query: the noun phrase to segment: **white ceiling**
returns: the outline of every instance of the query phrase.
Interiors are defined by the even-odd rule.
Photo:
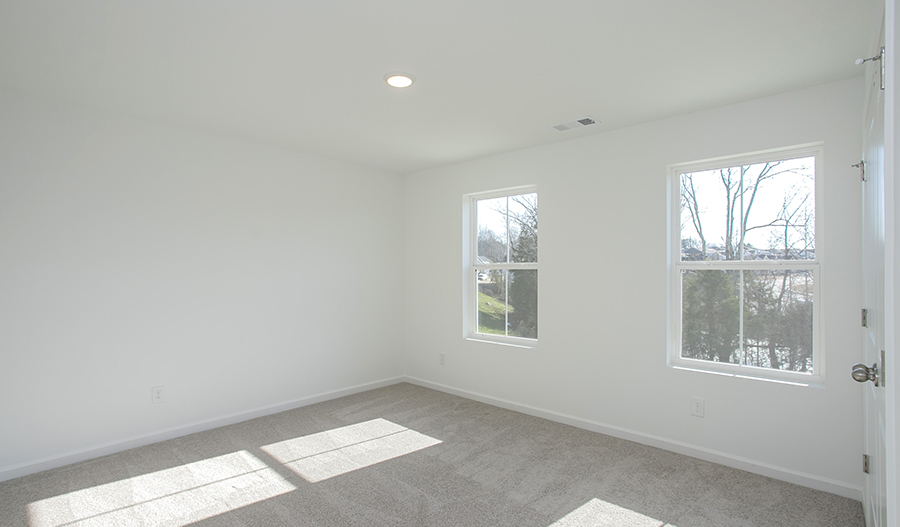
[[[856,76],[864,73],[853,60],[870,52],[877,0],[104,0],[0,0],[0,89],[99,107],[137,117],[269,144],[400,173],[404,173],[617,128],[651,120]],[[383,80],[384,73],[397,70],[412,72],[418,81],[406,90],[391,89]],[[549,126],[589,114],[602,123],[579,130],[559,132]]]

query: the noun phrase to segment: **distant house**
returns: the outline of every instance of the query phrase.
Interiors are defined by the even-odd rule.
[[[705,259],[702,251],[696,248],[689,247],[682,249],[682,259],[685,261],[699,261]]]

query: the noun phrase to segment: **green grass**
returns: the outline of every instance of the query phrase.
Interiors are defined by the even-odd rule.
[[[506,333],[504,329],[506,319],[504,307],[504,302],[488,295],[480,291],[478,294],[478,333],[505,335]],[[509,312],[513,312],[512,307]]]

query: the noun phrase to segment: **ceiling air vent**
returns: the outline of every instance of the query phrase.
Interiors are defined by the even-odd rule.
[[[580,119],[572,120],[559,124],[551,126],[558,131],[564,131],[574,129],[582,128],[591,125],[596,124],[596,122],[591,116],[587,116]]]

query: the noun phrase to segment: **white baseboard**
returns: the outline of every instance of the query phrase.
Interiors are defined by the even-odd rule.
[[[293,400],[199,421],[188,424],[110,442],[15,465],[0,468],[0,482],[94,458],[103,456],[150,444],[257,418],[382,387],[406,381],[404,377],[396,377],[321,393]]]
[[[862,488],[834,480],[792,470],[673,440],[581,418],[514,402],[413,377],[407,376],[403,380],[409,383],[474,400],[507,409],[646,445],[734,468],[856,500],[862,501]]]
[[[845,483],[768,464],[701,447],[590,420],[518,403],[409,376],[400,376],[309,396],[277,404],[261,407],[98,445],[7,467],[0,468],[0,482],[90,459],[162,441],[224,426],[398,383],[405,382],[561,423],[681,454],[822,491],[861,501],[862,488]]]

